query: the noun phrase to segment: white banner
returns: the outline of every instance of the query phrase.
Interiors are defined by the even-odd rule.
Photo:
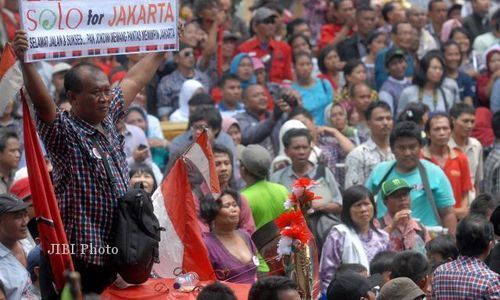
[[[178,32],[177,27],[178,9],[176,0],[76,0],[56,1],[50,0],[32,1],[20,0],[19,4],[22,29],[27,32],[29,48],[26,54],[26,61],[37,61],[120,54],[128,54],[138,52],[171,51],[178,49]]]

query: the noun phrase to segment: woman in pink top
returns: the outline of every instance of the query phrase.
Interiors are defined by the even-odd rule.
[[[216,275],[219,280],[237,283],[244,283],[251,284],[256,281],[256,272],[259,261],[256,255],[257,251],[255,246],[247,232],[243,230],[237,229],[240,215],[239,196],[235,191],[228,189],[224,189],[219,198],[215,200],[211,199],[211,194],[200,199],[201,208],[200,215],[210,227],[210,232],[204,233],[203,238],[209,253],[209,257]]]

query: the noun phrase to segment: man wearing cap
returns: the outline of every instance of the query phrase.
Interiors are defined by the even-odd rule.
[[[261,59],[265,63],[270,82],[282,83],[285,80],[293,81],[292,64],[292,54],[290,46],[287,43],[275,40],[273,36],[276,31],[276,20],[278,16],[274,10],[266,7],[259,7],[254,13],[252,24],[252,28],[255,33],[254,37],[241,44],[238,48],[238,53],[244,52]]]
[[[26,269],[27,263],[27,253],[20,242],[28,236],[28,230],[27,226],[29,218],[27,208],[32,204],[24,203],[12,194],[5,193],[0,195],[0,280],[4,285],[7,299],[24,299],[30,296],[29,289],[31,284],[30,275]]]
[[[209,91],[211,87],[209,78],[202,72],[196,69],[196,61],[193,47],[187,44],[180,42],[179,45],[179,51],[175,52],[174,59],[177,67],[174,72],[162,78],[159,83],[157,89],[157,114],[161,121],[168,121],[170,114],[179,108],[179,93],[184,82],[189,79],[193,79],[198,81],[203,84],[204,90]]]
[[[372,280],[354,272],[347,272],[333,279],[329,285],[327,291],[327,300],[375,300],[376,296],[373,289],[381,283],[381,276],[373,277],[373,278],[378,280]]]
[[[395,178],[384,182],[381,187],[381,192],[384,204],[387,208],[387,212],[383,217],[378,219],[380,225],[390,236],[390,242],[394,251],[413,250],[425,254],[425,244],[430,240],[430,236],[424,226],[411,217],[411,201],[410,192],[412,188],[407,181],[401,178]]]
[[[400,277],[391,280],[384,285],[381,290],[379,295],[378,300],[419,300],[425,298],[425,293],[410,279],[406,277]]]
[[[379,99],[387,103],[391,108],[392,114],[396,115],[399,97],[403,89],[411,85],[411,80],[405,76],[407,65],[406,57],[404,51],[399,48],[393,47],[386,53],[385,60],[385,66],[389,74],[388,78],[382,85],[379,92]]]

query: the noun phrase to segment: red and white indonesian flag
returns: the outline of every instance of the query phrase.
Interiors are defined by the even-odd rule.
[[[2,115],[8,102],[13,99],[15,95],[19,92],[23,84],[23,77],[19,62],[17,62],[15,54],[13,49],[10,44],[6,44],[0,60],[0,115]]]
[[[155,213],[160,223],[166,230],[161,232],[161,239],[159,248],[160,256],[160,263],[154,266],[155,273],[164,278],[171,278],[176,276],[181,270],[185,272],[196,272],[202,280],[216,280],[215,274],[210,262],[207,250],[202,239],[193,197],[191,184],[188,178],[188,171],[194,166],[202,175],[206,184],[210,187],[210,191],[215,195],[220,193],[219,184],[212,152],[208,140],[207,132],[205,130],[197,140],[176,162],[166,179],[155,192],[152,197]]]

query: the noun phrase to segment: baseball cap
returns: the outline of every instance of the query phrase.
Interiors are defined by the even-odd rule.
[[[269,153],[265,148],[257,144],[248,145],[242,152],[240,160],[245,169],[253,175],[260,179],[264,178],[268,175],[268,171],[270,167],[272,159]]]
[[[425,294],[412,280],[406,277],[398,277],[387,282],[382,288],[380,294],[378,298],[380,300],[390,300],[394,299],[403,300],[413,300],[418,297],[424,296]]]
[[[71,65],[70,65],[67,63],[61,62],[54,65],[53,68],[52,74],[55,74],[60,72],[67,71],[71,69]]]
[[[29,179],[26,177],[15,181],[11,186],[9,190],[10,193],[16,196],[20,199],[24,201],[27,197],[31,196],[31,192],[29,183]]]
[[[406,58],[404,51],[402,49],[393,47],[394,48],[389,49],[385,56],[385,66],[387,67],[392,59],[400,57],[399,58],[407,59]]]
[[[32,203],[27,203],[22,201],[14,195],[9,193],[2,193],[4,194],[0,194],[0,215],[7,213],[16,212],[26,209],[32,205]]]
[[[411,190],[412,188],[408,183],[407,181],[401,178],[397,178],[389,180],[388,180],[383,183],[381,189],[382,194],[383,198],[385,198],[391,195],[395,192],[402,189],[406,189]]]
[[[330,300],[358,300],[362,297],[366,296],[369,291],[375,287],[380,285],[382,281],[382,274],[375,274],[367,278],[353,271],[349,271],[336,278],[332,281],[328,287],[327,292],[327,298]]]
[[[275,16],[273,17],[278,17],[277,13],[273,10],[270,9],[266,7],[261,7],[254,11],[254,21],[257,23],[259,23],[270,17]]]

